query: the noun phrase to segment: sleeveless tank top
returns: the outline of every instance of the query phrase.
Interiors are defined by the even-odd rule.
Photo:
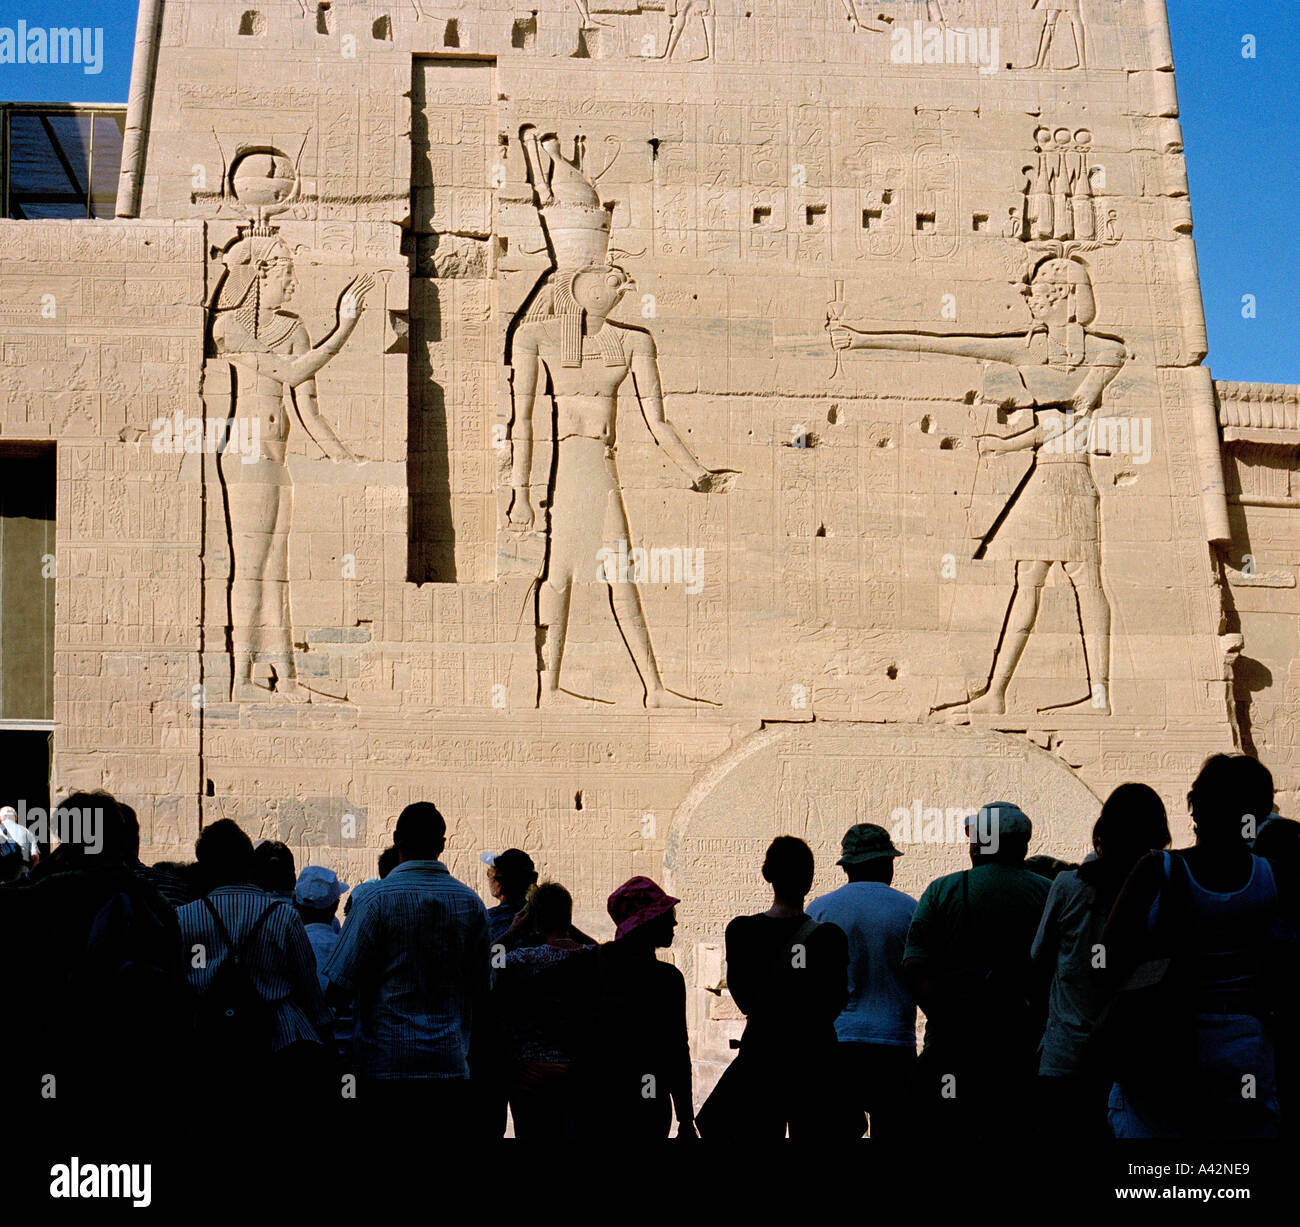
[[[1191,923],[1185,941],[1199,1013],[1232,1014],[1255,1014],[1260,1007],[1268,941],[1278,914],[1278,895],[1272,868],[1267,860],[1252,854],[1252,871],[1247,881],[1238,891],[1212,892],[1198,883],[1184,859],[1180,878]],[[1163,855],[1165,879],[1161,894],[1171,888],[1172,855],[1166,851]],[[1159,909],[1158,898],[1153,913]]]

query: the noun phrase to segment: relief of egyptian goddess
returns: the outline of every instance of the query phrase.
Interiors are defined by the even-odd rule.
[[[832,318],[827,324],[835,350],[882,349],[966,356],[986,362],[983,402],[1029,422],[1024,429],[1009,435],[986,434],[979,438],[980,455],[996,459],[1031,451],[1033,464],[980,540],[974,556],[1009,559],[1015,563],[1014,587],[986,686],[969,700],[934,709],[948,717],[1006,713],[1006,692],[1033,630],[1042,591],[1052,566],[1059,565],[1069,579],[1076,598],[1089,684],[1088,694],[1059,707],[1087,705],[1097,714],[1110,714],[1110,607],[1101,579],[1099,495],[1091,470],[1091,448],[1076,445],[1102,404],[1104,392],[1130,356],[1122,339],[1088,329],[1098,313],[1090,274],[1081,261],[1061,255],[1047,255],[1034,266],[1022,291],[1033,322],[1027,334],[936,334],[861,330]]]
[[[289,585],[289,544],[294,485],[285,459],[291,423],[295,418],[328,458],[337,461],[355,459],[319,412],[314,375],[341,349],[359,321],[365,295],[374,283],[370,274],[352,280],[339,299],[336,327],[324,341],[314,347],[300,318],[284,308],[296,289],[292,256],[276,232],[265,226],[252,226],[224,252],[222,274],[210,306],[209,357],[230,363],[230,395],[226,439],[255,439],[254,454],[237,454],[229,445],[218,452],[217,460],[232,554],[228,599],[233,701],[265,700],[272,696],[295,702],[309,701],[310,695],[298,681],[294,661]]]

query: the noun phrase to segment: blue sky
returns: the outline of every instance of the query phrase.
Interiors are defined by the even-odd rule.
[[[1300,383],[1300,340],[1296,334],[1295,297],[1300,280],[1300,168],[1295,152],[1300,74],[1300,43],[1294,28],[1296,0],[1168,0],[1203,296],[1209,328],[1211,367],[1216,378]],[[101,26],[104,31],[104,67],[100,75],[86,75],[78,66],[0,66],[0,100],[124,102],[128,89],[136,7],[128,0],[0,0],[0,26],[25,16],[31,24]],[[1242,57],[1242,39],[1249,34],[1256,39],[1255,59]],[[1243,318],[1243,296],[1255,296],[1255,319]],[[1086,6],[1111,0],[1084,0]]]

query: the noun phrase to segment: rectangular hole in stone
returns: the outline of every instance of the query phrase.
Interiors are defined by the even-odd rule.
[[[862,212],[862,219],[861,224],[863,229],[868,230],[878,227],[883,219],[883,209],[864,209]]]
[[[805,209],[805,223],[809,226],[815,226],[825,219],[827,212],[827,205],[808,205]]]
[[[529,50],[534,46],[537,32],[537,16],[535,11],[527,17],[515,19],[512,24],[511,39],[511,45],[512,49]]]
[[[449,48],[459,48],[460,44],[458,20],[454,18],[447,20],[444,31],[444,35],[443,46]]]
[[[332,25],[331,3],[323,2],[317,5],[316,16],[316,30],[318,34],[330,34]]]
[[[985,213],[977,213],[972,216],[972,231],[976,233],[988,232],[989,215]]]
[[[264,36],[267,29],[267,20],[264,14],[254,10],[248,10],[243,13],[240,21],[239,36]]]
[[[753,225],[764,225],[771,221],[772,213],[772,208],[769,206],[755,206],[753,210]]]
[[[936,215],[932,212],[918,212],[916,215],[916,232],[934,231],[936,227]]]

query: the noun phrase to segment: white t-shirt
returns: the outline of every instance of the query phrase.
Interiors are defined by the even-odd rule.
[[[328,982],[323,974],[323,970],[339,940],[339,929],[333,925],[326,923],[312,923],[304,926],[310,944],[316,959],[317,974],[322,993],[325,993]]]
[[[0,840],[14,842],[20,847],[24,863],[30,865],[34,854],[38,853],[38,845],[36,836],[18,821],[6,817],[0,819]]]
[[[902,980],[901,964],[908,931],[917,900],[880,882],[851,882],[813,901],[806,910],[816,920],[835,924],[847,935],[849,950],[849,1001],[835,1022],[838,1040],[911,1047],[916,1045],[916,1003]]]

